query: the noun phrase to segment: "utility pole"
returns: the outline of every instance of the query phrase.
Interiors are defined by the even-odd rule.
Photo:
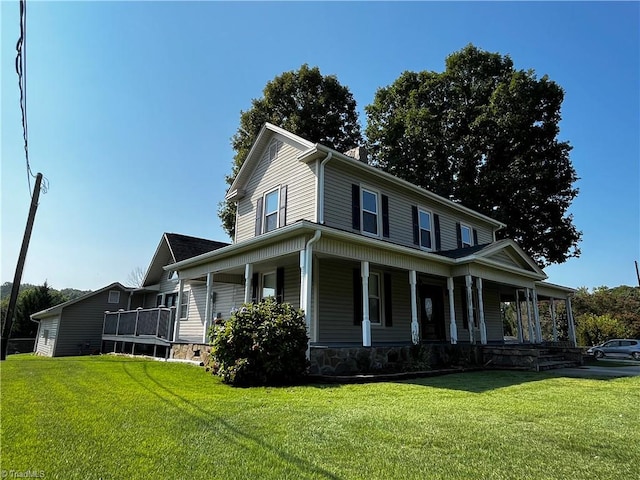
[[[640,271],[638,265],[638,261],[635,261],[635,266],[638,283],[639,288],[640,286]]]
[[[34,190],[31,199],[31,204],[24,236],[21,249],[19,256],[14,278],[8,307],[2,331],[0,351],[0,360],[5,360],[7,355],[8,345],[8,341],[12,326],[19,289],[21,282],[23,270],[31,235],[39,198],[42,178],[42,173],[37,173]]]

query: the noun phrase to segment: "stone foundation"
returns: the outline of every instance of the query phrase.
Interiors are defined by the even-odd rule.
[[[427,344],[415,346],[407,345],[403,346],[345,347],[331,347],[311,346],[310,351],[310,374],[336,376],[378,373],[384,373],[422,371],[453,366],[478,366],[482,360],[481,347],[468,345],[434,344]]]
[[[206,344],[195,344],[197,343],[179,344],[176,343],[171,346],[170,358],[188,360],[202,363],[205,366],[208,362],[211,351],[211,346]]]

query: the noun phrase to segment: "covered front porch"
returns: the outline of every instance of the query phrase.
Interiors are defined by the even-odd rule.
[[[242,293],[233,308],[271,296],[305,311],[311,347],[343,344],[369,347],[385,343],[413,345],[427,343],[501,345],[505,343],[502,304],[513,301],[518,310],[518,343],[539,344],[543,342],[539,304],[546,302],[554,308],[563,303],[569,325],[567,341],[575,345],[575,330],[572,322],[570,296],[573,290],[544,283],[545,274],[511,241],[500,241],[490,245],[445,252],[432,252],[398,245],[306,222],[300,222],[237,245],[233,245],[166,267],[178,271],[181,284],[198,280],[207,286],[207,302],[220,278],[232,278]],[[206,302],[204,310],[206,326],[210,322],[213,306]]]

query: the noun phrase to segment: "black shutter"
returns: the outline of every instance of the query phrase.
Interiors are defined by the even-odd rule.
[[[263,206],[263,198],[261,197],[257,200],[256,204],[256,208],[255,229],[255,236],[259,236],[262,232],[262,228]]]
[[[461,287],[462,299],[462,312],[463,328],[468,330],[469,327],[468,322],[468,307],[466,290],[466,286]]]
[[[392,314],[393,310],[392,305],[392,297],[391,274],[386,272],[384,275],[384,300],[385,322],[385,327],[392,327]]]
[[[456,222],[456,232],[457,248],[462,248],[462,239],[461,226],[459,222]]]
[[[279,267],[276,271],[276,300],[279,304],[284,302],[284,267]]]
[[[363,315],[362,308],[363,301],[362,300],[362,280],[360,267],[353,270],[353,302],[354,306],[353,311],[354,312],[353,323],[355,325],[361,325]]]
[[[282,227],[286,225],[286,221],[287,199],[287,185],[283,185],[280,189],[279,208],[279,223],[278,227]]]
[[[478,245],[478,233],[476,229],[473,229],[473,239],[474,245]]]
[[[382,211],[383,233],[383,237],[387,238],[390,236],[389,225],[389,198],[385,195],[381,195]]]
[[[252,277],[251,283],[252,289],[252,297],[251,302],[253,303],[257,303],[261,300],[258,298],[259,282],[259,275],[258,273],[254,273]]]
[[[420,233],[419,229],[418,210],[416,206],[412,206],[412,212],[413,234],[413,243],[416,245],[420,245]]]
[[[352,184],[352,229],[360,231],[360,189],[359,185]]]
[[[435,247],[436,251],[440,251],[441,249],[441,238],[440,223],[440,219],[439,215],[435,214],[434,215],[434,223],[435,243]]]

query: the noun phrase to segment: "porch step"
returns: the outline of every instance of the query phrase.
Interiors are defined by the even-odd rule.
[[[560,360],[542,361],[537,363],[537,371],[544,371],[563,368],[575,367],[579,365],[575,362],[568,361],[563,359],[564,360]]]

